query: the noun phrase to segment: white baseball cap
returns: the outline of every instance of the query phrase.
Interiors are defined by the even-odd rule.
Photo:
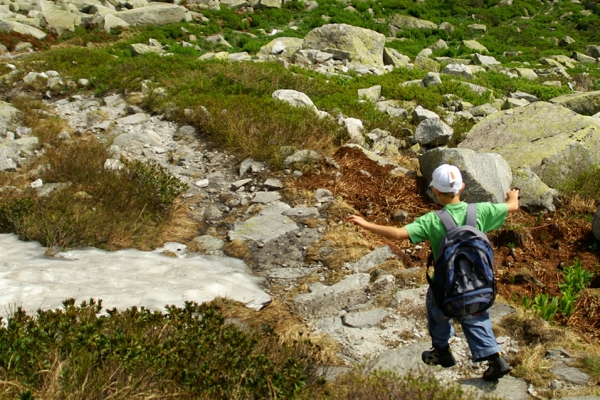
[[[463,184],[462,176],[460,170],[456,166],[447,164],[442,164],[433,171],[431,185],[441,193],[449,193],[458,194],[462,188]]]

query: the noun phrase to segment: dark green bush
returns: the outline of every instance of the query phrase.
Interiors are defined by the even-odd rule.
[[[201,304],[186,302],[184,307],[167,306],[166,313],[135,307],[125,310],[107,310],[107,314],[102,314],[101,301],[97,302],[92,299],[77,306],[71,298],[63,303],[64,308],[46,311],[38,310],[35,316],[29,315],[21,308],[17,309],[0,329],[0,379],[14,384],[4,387],[4,395],[31,392],[35,397],[48,398],[59,395],[63,398],[130,398],[141,395],[152,397],[160,394],[179,398],[242,399],[260,399],[293,398],[304,386],[316,384],[315,357],[317,348],[307,341],[283,342],[268,326],[259,330],[249,326],[243,329],[226,321],[216,303]]]

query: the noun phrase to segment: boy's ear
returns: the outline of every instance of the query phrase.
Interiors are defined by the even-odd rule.
[[[467,185],[463,182],[462,184],[462,188],[460,189],[459,194],[461,193],[465,190],[466,186]]]

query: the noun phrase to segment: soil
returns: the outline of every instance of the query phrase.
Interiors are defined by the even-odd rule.
[[[522,210],[509,214],[503,228],[487,233],[495,249],[496,275],[499,295],[508,301],[522,302],[523,295],[532,298],[537,294],[560,296],[558,284],[564,281],[562,270],[579,262],[585,270],[594,272],[595,276],[591,283],[590,288],[581,292],[576,302],[575,312],[568,317],[557,313],[552,322],[559,326],[567,326],[586,340],[600,343],[600,271],[600,245],[591,231],[591,219],[597,208],[594,202],[566,196],[555,213],[532,215]],[[425,212],[437,210],[441,208],[426,195],[427,182],[423,177],[416,178],[404,176],[394,177],[389,173],[392,167],[384,167],[369,159],[359,150],[342,146],[333,156],[340,169],[329,164],[305,174],[299,179],[296,187],[312,190],[325,188],[331,191],[336,197],[340,197],[360,215],[372,222],[400,226],[412,221]],[[372,236],[380,245],[387,244],[401,257],[406,268],[426,266],[430,251],[426,244],[421,251],[412,251],[408,257],[402,250],[416,248],[409,241],[393,242],[378,236]],[[392,216],[400,210],[409,213],[404,222],[394,222]]]

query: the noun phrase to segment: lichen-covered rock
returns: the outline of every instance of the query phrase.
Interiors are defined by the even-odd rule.
[[[500,154],[512,168],[528,167],[548,186],[554,188],[563,182],[574,177],[591,166],[600,164],[600,120],[580,115],[566,108],[546,102],[536,102],[527,106],[492,114],[476,124],[468,134],[466,139],[457,146],[461,148],[470,149],[480,152],[487,152]]]
[[[266,56],[271,55],[275,56],[280,55],[287,57],[291,57],[295,52],[301,49],[304,41],[302,38],[290,37],[280,37],[273,40],[260,48],[258,55]]]
[[[334,58],[346,58],[351,61],[355,61],[370,66],[383,66],[383,51],[385,43],[385,36],[377,32],[371,30],[344,24],[329,24],[314,29],[305,36],[303,44],[303,49],[315,49],[334,54]]]
[[[504,202],[511,185],[512,177],[510,166],[500,155],[492,153],[478,153],[470,149],[450,148],[439,147],[426,152],[419,157],[420,170],[423,176],[430,180],[433,172],[440,164],[447,163],[457,166],[461,171],[466,188],[462,195],[463,200],[467,198],[469,202],[477,202],[490,201],[496,203]],[[435,200],[435,196],[430,192],[431,198]]]
[[[522,208],[531,213],[534,213],[541,210],[546,210],[550,212],[555,212],[555,201],[558,197],[558,191],[549,187],[539,179],[539,178],[529,167],[522,167],[512,170],[513,176],[512,186],[520,189],[520,204]]]
[[[592,92],[572,93],[556,97],[549,100],[550,103],[562,106],[570,109],[582,115],[593,115],[600,111],[600,91],[590,91]]]
[[[391,16],[389,24],[390,30],[407,29],[437,29],[438,27],[436,24],[430,21],[417,18],[411,16],[396,14]]]

